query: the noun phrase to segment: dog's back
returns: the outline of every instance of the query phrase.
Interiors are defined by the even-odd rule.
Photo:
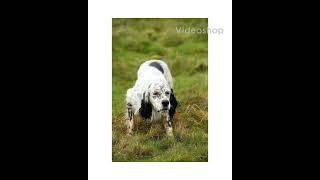
[[[151,60],[144,62],[140,67],[137,74],[139,78],[140,77],[148,70],[145,69],[150,69],[152,67],[151,69],[155,69],[161,73],[164,77],[165,79],[168,83],[172,90],[173,88],[173,82],[171,74],[169,69],[167,65],[164,61],[158,60]]]

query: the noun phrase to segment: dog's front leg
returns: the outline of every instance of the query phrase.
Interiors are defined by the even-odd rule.
[[[173,119],[174,118],[170,117],[169,112],[166,116],[165,126],[166,134],[169,136],[173,136]]]
[[[128,135],[132,135],[134,126],[134,122],[133,115],[134,114],[133,111],[132,106],[129,102],[127,105],[127,119],[126,117],[127,125],[127,133]]]

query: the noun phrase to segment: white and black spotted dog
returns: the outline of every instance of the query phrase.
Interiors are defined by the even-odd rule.
[[[134,127],[134,115],[139,115],[147,121],[163,120],[167,135],[172,136],[173,132],[172,125],[173,127],[173,117],[175,113],[177,105],[177,101],[174,95],[173,90],[173,80],[169,69],[166,63],[160,60],[150,60],[143,63],[140,67],[137,74],[138,76],[137,80],[134,86],[127,90],[126,98],[127,112],[127,131],[129,135],[133,133],[132,132]]]

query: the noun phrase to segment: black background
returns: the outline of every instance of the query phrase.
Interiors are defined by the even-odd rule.
[[[24,4],[20,2],[1,6],[6,10],[3,23],[3,56],[2,61],[3,83],[3,117],[2,123],[3,141],[2,146],[4,151],[2,163],[4,167],[3,172],[13,179],[84,179],[88,179],[88,1],[67,1],[42,2],[29,2]]]

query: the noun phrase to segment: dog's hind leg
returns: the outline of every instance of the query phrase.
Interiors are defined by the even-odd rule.
[[[135,110],[134,105],[135,107],[134,102],[134,97],[135,97],[133,92],[131,88],[127,90],[126,99],[126,111],[127,109],[126,116],[127,132],[128,135],[132,135],[134,126],[134,120],[133,116],[135,112],[134,112]]]
[[[128,103],[127,104],[127,115],[126,119],[127,125],[127,133],[128,135],[132,135],[134,126],[134,121],[133,116],[134,112],[133,114],[132,104]]]

